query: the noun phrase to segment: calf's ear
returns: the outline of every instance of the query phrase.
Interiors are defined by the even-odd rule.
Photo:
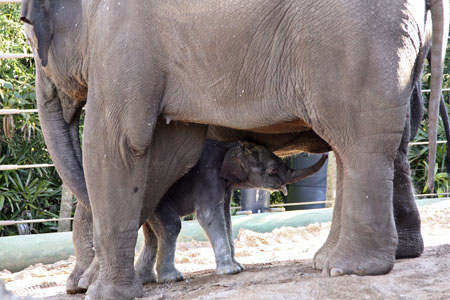
[[[231,149],[227,151],[227,152],[223,161],[219,175],[220,178],[224,179],[233,183],[240,183],[246,181],[248,178],[248,172],[241,158],[238,157],[236,149]]]
[[[39,57],[41,61],[42,66],[46,67],[48,60],[48,53],[53,35],[53,16],[51,12],[54,4],[52,0],[23,0],[22,3],[21,16],[21,20],[26,23],[32,25],[37,39],[37,48]]]

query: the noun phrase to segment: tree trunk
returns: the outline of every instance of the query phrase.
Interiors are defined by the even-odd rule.
[[[60,213],[59,217],[62,218],[69,218],[72,216],[73,204],[73,195],[69,188],[64,184],[62,186],[62,193],[60,209]],[[65,220],[63,221],[59,221],[58,226],[58,232],[66,232],[71,230],[71,221],[69,220]]]
[[[329,201],[333,201],[333,203],[326,203],[326,207],[332,207],[334,206],[334,202],[336,198],[336,181],[337,173],[336,158],[333,151],[330,151],[329,154],[328,159],[327,180],[326,200]]]

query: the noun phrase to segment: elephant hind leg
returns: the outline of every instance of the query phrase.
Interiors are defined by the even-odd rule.
[[[411,258],[420,256],[424,248],[424,244],[421,233],[421,222],[418,210],[414,197],[412,185],[410,177],[410,167],[407,159],[407,155],[409,136],[409,121],[407,124],[394,165],[395,170],[394,175],[394,187],[393,204],[396,227],[398,235],[398,245],[396,253],[396,258]]]
[[[394,264],[394,257],[397,246],[397,234],[395,228],[392,205],[393,183],[394,172],[393,167],[393,159],[391,155],[364,151],[360,149],[360,151],[339,153],[344,166],[343,198],[341,216],[341,225],[338,243],[326,261],[323,268],[323,274],[329,276],[339,276],[347,274],[366,275],[375,275],[384,274],[390,271]]]
[[[224,205],[223,203],[224,211],[224,216],[225,220],[226,232],[231,252],[231,258],[235,265],[237,265],[240,270],[240,271],[244,271],[245,269],[246,268],[235,259],[235,249],[234,245],[233,232],[231,218],[231,190],[228,190],[224,198]]]

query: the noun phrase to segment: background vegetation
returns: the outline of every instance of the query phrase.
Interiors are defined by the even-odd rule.
[[[61,181],[53,167],[12,171],[0,171],[0,220],[35,219],[57,217],[59,213],[59,203],[61,195]],[[45,146],[39,124],[38,115],[34,113],[9,116],[0,116],[0,164],[25,164],[52,163]],[[35,74],[34,61],[31,57],[22,59],[0,59],[0,109],[12,108],[27,109],[34,109],[36,100],[34,86]],[[26,41],[22,28],[22,24],[19,20],[20,4],[0,4],[0,53],[31,53]],[[427,145],[411,146],[409,154],[413,179],[418,195],[427,191],[425,184],[427,165]],[[449,191],[449,181],[444,169],[446,156],[446,144],[438,146],[436,184],[437,192],[442,193]],[[55,230],[55,223],[39,223],[25,229],[35,232],[50,232]],[[450,88],[450,45],[445,63],[444,87]],[[19,228],[15,226],[0,227],[0,236],[19,234]],[[418,141],[427,141],[427,122],[425,119],[416,139]],[[284,200],[281,193],[273,193],[271,197],[271,203],[279,203]],[[428,88],[430,71],[426,70],[423,76],[424,80],[424,89]],[[233,206],[239,206],[239,190],[233,196]],[[445,133],[440,123],[438,140],[445,140]],[[449,102],[449,93],[444,93],[446,102]]]
[[[49,218],[58,217],[61,191],[61,181],[54,168],[40,168],[38,169],[25,169],[14,171],[0,171],[0,220],[11,220]],[[21,165],[28,164],[51,163],[40,129],[38,115],[35,113],[18,115],[0,116],[2,122],[0,128],[0,164],[16,164]],[[33,58],[26,58],[22,59],[0,59],[0,109],[36,109],[36,100],[34,87],[35,71]],[[0,4],[0,53],[31,53],[26,41],[20,20],[20,4]],[[37,223],[32,226],[10,226],[0,227],[0,236],[17,234],[19,229],[23,232],[47,232],[54,231],[55,223]]]

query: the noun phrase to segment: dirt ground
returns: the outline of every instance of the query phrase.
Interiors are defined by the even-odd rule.
[[[246,267],[246,271],[233,276],[218,276],[213,273],[215,267],[213,253],[209,243],[194,241],[177,245],[176,266],[185,275],[185,281],[169,284],[151,284],[144,286],[144,299],[297,299],[450,299],[450,199],[431,205],[421,207],[422,229],[426,247],[423,255],[415,259],[398,260],[390,273],[386,275],[365,277],[353,276],[346,276],[335,278],[325,278],[311,267],[313,255],[325,240],[331,223],[312,224],[301,228],[283,227],[268,233],[257,233],[242,229],[236,241],[236,259]],[[73,268],[74,258],[68,260],[49,265],[38,264],[16,273],[5,271],[0,272],[0,278],[5,282],[6,288],[21,297],[29,295],[38,299],[83,299],[84,295],[64,295],[65,280]]]

